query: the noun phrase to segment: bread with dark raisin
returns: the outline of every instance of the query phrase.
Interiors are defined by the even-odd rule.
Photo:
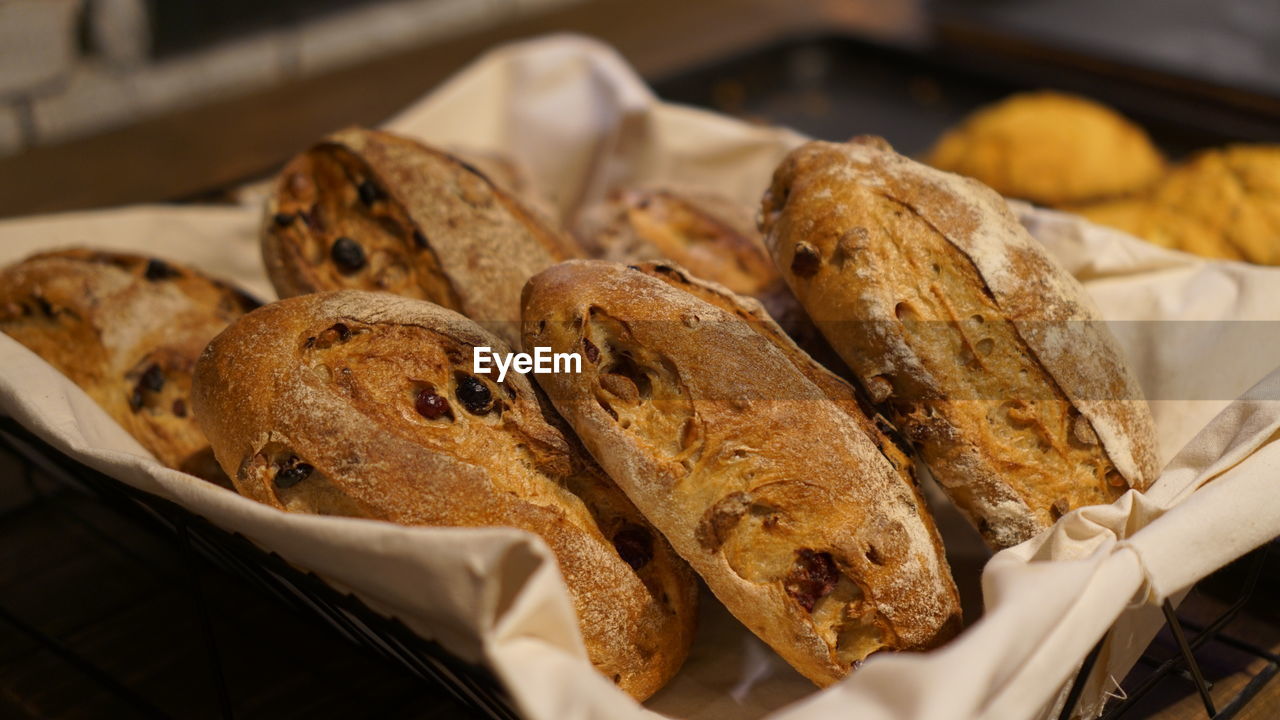
[[[247,314],[212,341],[196,366],[193,407],[218,459],[243,495],[285,511],[371,518],[409,525],[514,527],[540,535],[556,556],[575,608],[589,657],[599,670],[636,698],[646,698],[677,671],[690,647],[695,619],[696,583],[690,570],[568,433],[522,374],[473,374],[473,354],[479,345],[507,352],[504,342],[465,317],[431,303],[380,293],[343,291],[290,298]]]
[[[934,648],[958,631],[961,619],[959,601],[935,526],[910,476],[879,443],[870,420],[851,418],[857,403],[836,400],[829,375],[806,366],[812,361],[732,309],[735,302],[703,298],[720,292],[713,286],[692,289],[646,269],[599,261],[567,261],[533,277],[524,290],[525,343],[584,355],[582,373],[539,374],[539,383],[600,464],[706,582],[728,609],[801,673],[819,685],[834,683],[874,651]]]
[[[258,305],[257,301],[237,289],[175,263],[136,255],[80,249],[41,253],[0,271],[0,330],[29,348],[75,382],[163,464],[223,484],[228,482],[216,463],[191,411],[189,396],[194,363],[208,341],[231,322]]]
[[[867,137],[845,144],[813,142],[794,150],[779,166],[762,204],[762,228],[775,259],[799,301],[868,392],[919,451],[934,476],[993,548],[1004,548],[1032,538],[1074,507],[1111,502],[1128,489],[1144,490],[1158,474],[1154,422],[1142,392],[1117,343],[1083,288],[1022,228],[1000,196],[976,181],[933,169],[895,153],[882,139]]]
[[[281,297],[331,290],[358,289],[389,292],[430,301],[470,317],[514,345],[518,343],[519,291],[529,276],[554,263],[580,254],[576,244],[537,212],[468,163],[451,154],[388,132],[351,128],[332,135],[289,162],[280,173],[266,207],[262,231],[263,258],[272,282]]]

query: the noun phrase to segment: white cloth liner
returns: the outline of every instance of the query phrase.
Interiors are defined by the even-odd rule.
[[[1117,333],[1154,405],[1163,457],[1173,459],[1151,492],[1072,512],[1044,535],[994,556],[981,576],[985,616],[946,648],[927,654],[875,656],[847,680],[821,692],[792,671],[708,598],[694,652],[679,676],[642,709],[591,669],[555,563],[541,540],[514,530],[406,528],[374,521],[284,514],[159,465],[79,389],[25,348],[0,334],[0,409],[68,455],[142,490],[165,497],[327,578],[468,660],[486,660],[506,684],[525,716],[539,720],[654,718],[656,711],[688,719],[1045,718],[1061,703],[1066,685],[1097,638],[1115,625],[1080,706],[1091,712],[1124,676],[1162,623],[1157,604],[1280,532],[1280,369],[1280,333],[1261,334],[1245,353],[1213,343],[1214,323],[1121,322]],[[613,50],[581,37],[556,36],[495,49],[387,124],[389,128],[437,144],[507,151],[526,163],[539,186],[556,189],[555,206],[565,216],[615,182],[672,182],[711,185],[745,202],[756,202],[779,158],[804,137],[658,101]],[[1088,287],[1110,321],[1275,320],[1280,312],[1280,270],[1203,260],[1161,249],[1070,216],[1014,204],[1025,225]],[[188,263],[271,298],[255,241],[259,209],[248,203],[240,207],[149,206],[0,221],[0,264],[15,261],[35,251],[78,245],[137,251]],[[1220,392],[1205,398],[1189,390],[1213,382]]]

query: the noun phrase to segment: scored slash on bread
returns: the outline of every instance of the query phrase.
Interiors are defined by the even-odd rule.
[[[525,343],[584,355],[582,374],[541,374],[538,381],[593,455],[734,615],[815,684],[830,685],[876,650],[921,650],[940,644],[960,629],[960,603],[934,526],[908,472],[892,461],[892,445],[878,447],[873,423],[849,417],[857,402],[838,402],[828,393],[835,378],[807,364],[812,363],[756,314],[758,307],[661,265],[631,268],[601,261],[569,261],[532,277],[524,292]]]
[[[1128,488],[1143,490],[1157,475],[1154,424],[1144,397],[1117,344],[1079,283],[1057,265],[1017,222],[1000,196],[973,180],[935,170],[898,155],[880,138],[861,138],[846,144],[813,142],[796,149],[779,166],[762,205],[762,229],[776,261],[801,304],[873,398],[910,439],[938,481],[993,548],[1009,547],[1032,537],[1075,507],[1111,502]]]
[[[540,535],[555,555],[569,591],[591,662],[625,691],[642,700],[660,688],[681,666],[692,640],[698,586],[687,566],[566,432],[524,375],[472,374],[473,352],[478,345],[507,353],[506,343],[465,317],[430,303],[381,293],[344,291],[294,297],[250,313],[213,340],[197,364],[193,398],[197,415],[219,461],[244,496],[286,511],[371,518],[409,525],[514,527]]]
[[[858,389],[815,360],[790,337],[769,314],[760,302],[734,293],[726,287],[694,277],[683,268],[670,263],[644,262],[631,267],[661,280],[742,319],[785,354],[802,374],[858,424],[886,458],[910,482],[915,484],[914,466],[909,456],[910,450],[898,432],[871,404]]]
[[[328,290],[353,289],[383,291],[431,301],[464,314],[503,337],[514,346],[518,345],[519,293],[526,279],[549,265],[581,254],[575,243],[511,193],[489,180],[481,171],[454,156],[405,137],[381,131],[350,128],[334,134],[289,162],[279,175],[266,207],[262,230],[262,255],[272,282],[281,297]]]
[[[192,414],[189,399],[193,366],[206,343],[232,321],[260,304],[246,293],[180,265],[138,255],[82,249],[74,249],[38,254],[0,271],[0,330],[42,357],[80,387],[164,465],[228,486]]]

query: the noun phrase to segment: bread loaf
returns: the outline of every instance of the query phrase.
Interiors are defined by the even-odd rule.
[[[593,255],[609,261],[631,263],[649,260],[669,260],[681,266],[697,277],[723,285],[734,293],[756,296],[770,292],[783,284],[754,223],[753,210],[712,192],[703,190],[660,188],[632,188],[614,192],[606,201],[590,209],[581,222],[582,242]]]
[[[1280,265],[1280,144],[1241,144],[1201,152],[1175,168],[1146,191],[1133,197],[1071,208],[1092,221],[1118,228],[1156,244],[1208,257],[1243,261],[1267,265]]]
[[[582,373],[539,374],[539,382],[597,460],[696,571],[731,612],[805,676],[822,686],[836,681],[870,653],[883,649],[925,649],[939,644],[959,628],[959,602],[935,528],[912,483],[884,456],[859,423],[802,371],[798,359],[744,319],[644,271],[602,261],[570,261],[532,277],[524,292],[525,343],[584,355]]]
[[[297,297],[270,305],[246,316],[215,338],[196,366],[194,408],[220,462],[243,495],[285,511],[373,518],[407,525],[516,527],[541,536],[557,558],[577,613],[589,656],[596,667],[634,697],[646,698],[670,679],[688,653],[695,617],[696,585],[688,568],[601,471],[550,419],[528,379],[510,372],[503,381],[472,374],[472,356],[477,345],[507,352],[504,342],[466,318],[430,303],[376,293],[348,291]]]
[[[960,124],[946,132],[929,153],[928,163],[940,169],[973,177],[1002,194],[1042,204],[1060,206],[1115,198],[1142,191],[1158,180],[1165,169],[1164,159],[1145,131],[1120,113],[1088,98],[1051,91],[1018,93],[974,112]]]
[[[165,465],[223,484],[227,483],[192,415],[189,398],[194,363],[207,342],[230,322],[259,304],[245,293],[179,265],[136,255],[76,249],[38,254],[0,271],[0,330],[29,348],[77,384]]]
[[[384,132],[353,128],[335,134],[289,162],[280,174],[265,211],[262,238],[263,256],[270,278],[281,297],[328,290],[355,289],[382,291],[428,300],[468,316],[513,344],[518,343],[519,293],[526,278],[551,264],[580,254],[573,242],[472,166],[451,155],[409,139]]]
[[[762,228],[776,260],[800,302],[876,401],[913,442],[937,479],[995,549],[1029,539],[1072,508],[1112,501],[1128,488],[1144,489],[1158,473],[1153,422],[1142,393],[1115,341],[1081,286],[1054,262],[1014,219],[1001,197],[975,181],[928,168],[894,153],[882,139],[868,138],[849,144],[809,143],[792,152],[778,168],[763,203]]]
[[[554,216],[555,210],[552,197],[541,192],[547,189],[534,183],[528,167],[509,154],[470,147],[451,146],[444,149],[460,162],[473,168],[499,188],[523,202],[526,208],[534,212],[540,218],[548,218]],[[550,225],[550,221],[544,220],[544,224]]]
[[[774,321],[806,351],[827,364],[839,365],[839,360],[792,295],[775,266],[754,222],[755,210],[705,188],[628,188],[614,193],[605,201],[589,209],[579,223],[578,232],[583,245],[592,257],[629,264],[663,260],[680,266],[691,276],[722,286],[732,293],[757,298]]]

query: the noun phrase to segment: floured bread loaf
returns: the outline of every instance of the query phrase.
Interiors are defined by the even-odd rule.
[[[1029,539],[1072,508],[1112,501],[1128,488],[1145,489],[1158,472],[1153,421],[1141,391],[1116,343],[1081,286],[1052,261],[1016,221],[1000,196],[974,181],[932,169],[897,154],[877,137],[846,144],[811,142],[792,152],[778,168],[763,204],[762,228],[776,260],[800,302],[875,400],[915,445],[937,479],[995,549]]]
[[[243,292],[184,267],[158,259],[120,253],[75,249],[39,254],[0,271],[0,330],[32,350],[76,383],[164,465],[227,485],[191,412],[189,397],[192,373],[197,357],[211,338],[258,303]]]
[[[384,132],[353,128],[338,132],[289,162],[282,171],[267,205],[262,232],[263,257],[271,280],[281,297],[328,290],[357,289],[384,291],[431,301],[464,314],[514,344],[518,343],[519,293],[525,279],[549,265],[580,254],[574,243],[513,195],[492,182],[475,167],[451,155],[403,137]]]
[[[620,491],[553,422],[526,377],[509,372],[503,381],[472,374],[472,354],[478,345],[508,351],[503,341],[462,316],[427,302],[374,293],[348,291],[301,296],[272,304],[244,317],[212,341],[196,366],[194,409],[222,466],[244,496],[287,511],[371,518],[409,525],[516,527],[540,535],[556,555],[575,607],[590,658],[597,668],[635,698],[649,697],[675,673],[688,653],[695,619],[696,583],[691,572]]]
[[[689,290],[645,271],[600,261],[570,261],[532,277],[524,292],[525,343],[584,355],[582,374],[540,374],[539,382],[600,463],[733,614],[804,675],[822,686],[837,680],[873,651],[930,648],[957,632],[961,619],[958,598],[934,525],[912,482],[878,447],[863,421],[857,421],[801,368],[806,361],[737,313],[697,296],[722,292],[715,287]]]

